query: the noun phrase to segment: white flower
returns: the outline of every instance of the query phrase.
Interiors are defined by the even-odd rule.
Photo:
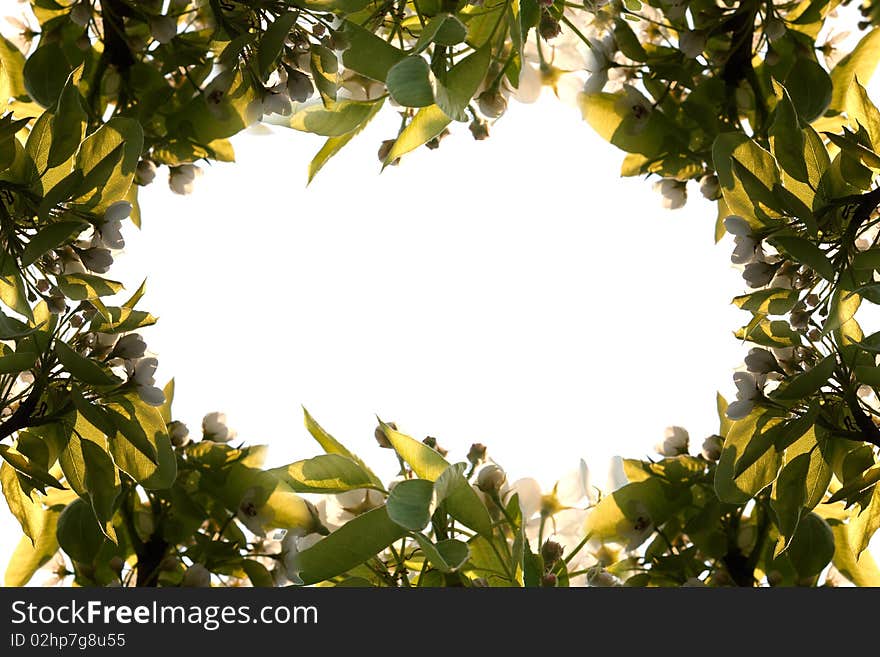
[[[289,99],[295,102],[302,103],[308,100],[314,92],[314,87],[308,75],[300,71],[293,69],[287,71],[286,88]]]
[[[699,180],[701,194],[708,200],[718,200],[721,196],[721,191],[718,177],[714,174],[708,174],[701,177],[700,182]]]
[[[679,50],[688,58],[695,58],[702,54],[706,44],[706,38],[705,33],[698,31],[686,31],[679,34]]]
[[[187,569],[184,575],[182,583],[182,587],[192,587],[205,588],[211,586],[211,572],[201,564],[195,563]]]
[[[174,193],[185,195],[189,194],[193,191],[195,179],[203,173],[200,168],[192,164],[184,164],[182,165],[170,168],[169,179],[169,186]]]
[[[665,429],[663,441],[655,446],[655,450],[664,457],[672,457],[687,453],[689,442],[689,434],[683,427],[677,426],[672,426]]]
[[[66,579],[74,574],[72,567],[69,567],[63,553],[59,549],[53,556],[39,571],[45,575],[39,585],[42,587],[52,587],[64,584]]]
[[[679,209],[686,204],[687,197],[686,184],[684,182],[669,178],[664,178],[654,184],[653,189],[662,195],[662,206],[666,209]]]
[[[81,263],[90,271],[101,274],[106,273],[110,268],[113,263],[113,257],[109,250],[101,247],[94,247],[81,251],[79,254]]]
[[[749,287],[754,288],[762,287],[768,284],[773,278],[777,269],[766,262],[751,262],[745,266],[742,276]]]
[[[300,577],[301,565],[299,557],[300,553],[317,543],[322,538],[319,534],[313,533],[304,536],[294,532],[288,532],[285,536],[281,543],[281,551],[284,574],[291,583],[299,585],[303,583]]]
[[[177,22],[175,18],[168,16],[157,16],[149,18],[149,23],[150,31],[154,39],[160,43],[169,43],[177,34]]]
[[[701,452],[704,458],[709,461],[719,461],[722,452],[723,438],[718,435],[710,435],[703,441]]]
[[[114,356],[127,360],[135,360],[143,357],[146,350],[146,344],[142,337],[136,333],[132,333],[124,336],[119,339],[116,344],[113,351]]]
[[[284,85],[280,84],[265,91],[261,98],[261,112],[263,116],[274,114],[285,116],[289,116],[292,111],[291,102]]]
[[[745,219],[737,215],[730,215],[723,220],[723,222],[727,232],[734,236],[751,236],[752,232],[751,227]]]
[[[744,360],[747,370],[752,373],[765,374],[779,370],[779,364],[774,356],[770,351],[760,348],[752,348]]]
[[[159,363],[155,357],[143,358],[133,363],[130,361],[126,361],[126,369],[129,373],[130,380],[135,383],[139,397],[146,403],[152,406],[160,406],[165,403],[165,399],[164,392],[159,388],[155,386],[154,375]]]
[[[96,245],[102,245],[107,248],[117,250],[124,248],[124,239],[121,232],[121,222],[130,216],[132,209],[131,203],[124,201],[119,201],[109,206],[104,213],[103,219],[96,227]]]
[[[350,491],[324,497],[316,506],[319,519],[330,529],[338,528],[355,517],[382,505],[385,497],[379,492],[372,489],[355,489]]]
[[[737,400],[729,404],[727,411],[728,418],[735,420],[739,420],[744,418],[751,412],[754,407],[755,401],[761,398],[762,394],[761,388],[759,384],[760,379],[747,372],[736,372],[733,377],[737,390]]]
[[[155,178],[157,169],[156,165],[150,160],[143,159],[138,162],[135,172],[135,181],[138,185],[145,186],[151,184]]]
[[[589,74],[583,88],[585,94],[596,94],[603,90],[608,81],[608,75],[616,49],[613,34],[608,34],[603,39],[589,38],[587,43],[588,47],[585,57],[583,68]]]
[[[229,429],[227,425],[227,418],[225,414],[220,412],[212,412],[205,415],[202,422],[202,429],[204,439],[220,443],[225,443],[235,438],[236,432]]]

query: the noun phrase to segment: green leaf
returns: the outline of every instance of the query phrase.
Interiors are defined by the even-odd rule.
[[[33,313],[27,299],[27,293],[21,276],[17,272],[6,276],[0,276],[0,301],[12,310],[24,316],[33,321]]]
[[[8,445],[0,444],[0,457],[16,471],[28,477],[31,485],[45,493],[44,486],[53,487],[59,489],[64,489],[64,486],[53,476],[48,472],[46,467],[41,465],[28,457],[17,449]]]
[[[56,533],[57,522],[60,511],[53,509],[47,509],[34,545],[28,538],[24,537],[20,540],[7,565],[4,578],[4,585],[10,587],[19,587],[24,586],[30,581],[34,574],[56,554],[59,548]]]
[[[857,79],[846,89],[845,110],[852,129],[858,132],[859,126],[863,127],[868,134],[872,149],[880,149],[880,112],[870,99],[866,90]]]
[[[578,103],[583,117],[602,138],[628,153],[638,153],[650,159],[660,156],[664,150],[665,142],[676,137],[667,122],[663,121],[658,111],[652,111],[646,119],[633,113],[632,104],[625,93],[613,94],[604,92],[595,94],[579,94]]]
[[[456,45],[464,40],[467,34],[467,28],[456,16],[446,13],[441,13],[431,18],[423,28],[413,49],[414,54],[421,53],[432,43],[448,46]]]
[[[355,517],[341,527],[299,554],[297,566],[302,580],[307,585],[323,581],[344,573],[363,563],[393,543],[406,535],[406,530],[391,520],[385,507],[382,506]]]
[[[177,473],[176,458],[166,430],[166,425],[158,409],[147,405],[135,395],[128,395],[123,397],[116,397],[113,402],[106,406],[118,428],[117,433],[109,438],[109,449],[117,466],[147,489],[161,489],[170,487],[174,482]]]
[[[438,570],[445,573],[453,572],[461,567],[467,562],[470,552],[467,543],[454,539],[443,540],[434,545],[427,537],[419,533],[414,533],[413,535],[429,563]]]
[[[59,205],[69,200],[78,192],[83,181],[82,174],[79,170],[74,170],[59,181],[46,192],[38,208],[38,216],[41,222],[47,223],[52,220],[51,213]],[[88,225],[86,222],[78,222],[81,228]],[[61,223],[77,223],[75,222],[58,222]]]
[[[0,356],[0,374],[13,374],[29,370],[35,366],[38,356],[36,353],[24,351],[20,352],[5,353]]]
[[[797,528],[806,502],[806,489],[805,485],[810,465],[810,454],[800,454],[790,461],[780,470],[779,475],[774,483],[771,498],[771,504],[777,519],[777,523],[781,536],[780,540],[774,553],[774,557],[778,555],[789,546]]]
[[[48,154],[47,166],[53,168],[67,162],[75,153],[80,145],[88,116],[83,108],[81,96],[77,87],[83,70],[80,66],[71,73],[66,82],[58,100],[57,110],[52,125],[52,139]]]
[[[861,296],[853,292],[837,287],[832,295],[828,316],[822,330],[822,334],[826,335],[842,327],[853,318],[861,303]]]
[[[61,363],[70,374],[80,381],[87,384],[101,386],[119,384],[121,380],[109,372],[96,361],[82,356],[61,340],[55,340],[54,349]]]
[[[338,86],[338,59],[333,51],[323,46],[312,44],[311,49],[310,64],[313,79],[326,107],[336,101]]]
[[[115,202],[124,199],[132,182],[134,172],[143,150],[143,131],[139,122],[131,118],[115,117],[106,123],[84,140],[77,154],[76,165],[82,172],[84,180],[90,180],[94,172],[101,172],[99,178],[102,182],[95,186],[94,192],[87,192],[77,202],[95,213],[99,213]],[[104,169],[109,169],[109,174],[105,176]]]
[[[408,107],[426,107],[434,104],[434,97],[431,71],[429,65],[422,57],[415,55],[406,58],[392,66],[387,75],[386,84],[391,97],[399,104]]]
[[[772,447],[772,441],[768,440],[769,446],[761,451],[761,455],[743,471],[737,474],[735,465],[755,439],[761,440],[761,432],[767,429],[762,410],[755,410],[747,417],[734,422],[724,442],[720,459],[715,472],[714,484],[716,493],[722,502],[733,504],[743,504],[774,481],[782,464],[782,455]]]
[[[870,552],[864,551],[857,557],[849,542],[847,525],[839,520],[828,518],[827,521],[832,530],[835,542],[835,549],[832,563],[845,577],[858,586],[869,587],[880,587],[880,570]]]
[[[346,21],[343,28],[343,33],[349,41],[349,47],[343,52],[342,60],[345,67],[373,80],[384,82],[391,67],[406,57],[405,53],[371,32],[352,22]]]
[[[360,127],[363,123],[375,110],[376,101],[362,101],[342,100],[326,108],[321,105],[309,105],[294,113],[290,118],[288,123],[291,128],[309,133],[331,137],[336,137],[344,135]]]
[[[119,282],[106,279],[96,275],[84,274],[72,274],[60,275],[56,277],[57,284],[62,293],[71,300],[94,300],[104,296],[109,296],[117,293],[123,289],[123,285]]]
[[[451,482],[449,477],[454,477],[454,471],[450,471],[450,465],[438,452],[425,444],[395,430],[383,423],[382,427],[388,439],[400,457],[410,465],[419,478],[433,482],[439,479],[443,482],[444,503],[449,514],[467,526],[481,534],[488,536],[492,535],[491,520],[488,511],[471,485]]]
[[[56,531],[59,546],[69,555],[72,560],[86,564],[92,564],[105,542],[105,537],[100,529],[96,518],[92,509],[88,503],[81,499],[77,499],[72,502],[63,510],[58,518]]]
[[[810,123],[822,115],[832,101],[832,79],[822,66],[815,61],[806,57],[797,57],[787,75],[785,80],[785,84],[793,104],[804,123]]]
[[[840,112],[845,109],[847,93],[850,87],[856,82],[867,84],[873,75],[880,57],[880,30],[871,29],[859,42],[851,52],[838,62],[831,72],[831,79],[833,86],[832,98],[829,107],[829,111]]]
[[[327,140],[324,145],[309,164],[308,181],[310,183],[318,172],[322,169],[326,162],[342,149],[355,136],[360,133],[378,112],[384,104],[384,98],[373,104],[373,108],[359,126],[346,134],[338,137],[332,137]]]
[[[21,526],[23,532],[32,542],[36,541],[42,530],[46,515],[38,495],[34,489],[25,491],[17,471],[8,462],[3,462],[0,466],[0,485],[8,507]]]
[[[8,96],[19,98],[23,98],[27,96],[27,91],[24,81],[23,72],[25,61],[24,56],[15,45],[11,43],[4,37],[0,37],[0,66],[3,83],[4,95],[8,92]],[[6,96],[1,100],[6,101]]]
[[[798,262],[812,268],[826,280],[833,281],[835,274],[834,267],[823,251],[811,241],[800,237],[781,235],[775,235],[772,240]]]
[[[95,314],[89,328],[94,332],[114,334],[131,332],[144,327],[154,325],[158,319],[148,312],[136,310],[126,307],[105,307],[103,311],[110,317],[105,317],[101,314]]]
[[[425,528],[430,520],[430,507],[433,495],[433,482],[422,479],[400,481],[392,488],[387,501],[387,512],[392,521],[407,529],[418,532]]]
[[[764,315],[784,315],[791,311],[799,300],[799,291],[783,288],[767,288],[748,294],[735,297],[732,302],[741,309]]]
[[[803,150],[805,145],[803,133],[800,126],[797,112],[787,91],[783,87],[779,87],[780,98],[774,112],[774,119],[770,129],[770,134],[773,154],[782,169],[797,180],[804,181],[808,179],[807,175],[806,164],[802,157]]]
[[[412,120],[400,134],[387,155],[383,166],[386,166],[400,157],[424,144],[440,134],[449,124],[451,120],[438,105],[430,105],[419,110]]]
[[[436,103],[449,118],[456,120],[463,120],[464,112],[487,73],[490,62],[490,49],[485,47],[475,51],[460,61],[447,72],[445,79],[438,83],[436,87]]]
[[[371,4],[374,0],[293,0],[291,4],[314,11],[323,12],[337,12],[348,15],[360,12]]]
[[[276,586],[274,580],[267,568],[260,563],[252,559],[244,559],[242,562],[242,567],[247,575],[253,587],[262,587],[267,588]]]
[[[327,454],[338,454],[351,460],[365,472],[377,490],[384,490],[381,480],[373,473],[359,457],[349,450],[320,426],[303,406],[304,420],[307,429],[312,436]]]
[[[67,80],[70,70],[64,51],[59,42],[55,41],[44,42],[29,56],[24,64],[23,71],[24,85],[29,96],[35,101],[44,107],[48,108],[55,105]]]
[[[628,548],[633,549],[645,541],[652,532],[641,530],[650,529],[650,525],[659,526],[666,522],[672,514],[690,501],[690,495],[684,491],[664,483],[658,478],[650,478],[641,481],[628,484],[603,497],[588,515],[585,524],[585,532],[594,538],[615,541],[621,541],[628,544]]]
[[[742,217],[754,227],[761,227],[765,222],[766,213],[755,203],[743,184],[734,174],[734,159],[767,190],[772,190],[775,184],[781,182],[775,160],[771,154],[739,132],[729,132],[718,135],[713,145],[713,163],[718,176],[724,200],[731,214],[735,214]]]
[[[834,554],[834,539],[831,529],[823,519],[814,513],[809,513],[802,519],[788,549],[788,556],[801,577],[809,577],[817,575],[828,565]]]
[[[811,369],[790,379],[785,387],[781,387],[771,395],[778,400],[794,401],[806,398],[827,384],[833,374],[837,364],[835,355],[831,355],[824,358]]]
[[[847,529],[848,540],[857,559],[867,547],[871,539],[880,526],[880,488],[876,484],[868,501],[860,504],[861,509],[859,513],[850,519]]]
[[[285,40],[299,17],[298,12],[286,12],[279,15],[264,32],[260,40],[257,51],[257,62],[259,73],[262,79],[266,79],[272,71],[276,62],[282,51]]]
[[[326,493],[339,493],[352,490],[367,488],[382,490],[373,480],[370,473],[350,457],[339,454],[331,453],[296,462],[289,465],[269,470],[290,485],[295,492]]]

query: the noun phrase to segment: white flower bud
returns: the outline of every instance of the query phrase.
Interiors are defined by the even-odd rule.
[[[168,432],[172,445],[176,447],[182,447],[190,442],[188,427],[183,422],[177,421],[173,421],[168,424]]]
[[[173,192],[182,195],[190,194],[193,190],[196,177],[201,175],[201,169],[195,165],[189,164],[184,164],[179,166],[170,168],[169,177],[169,186]]]
[[[705,439],[702,445],[701,452],[704,458],[709,461],[719,461],[722,452],[723,442],[722,436],[717,435],[711,435]]]
[[[501,93],[497,91],[490,91],[488,90],[481,93],[477,99],[480,112],[488,118],[493,119],[500,117],[507,110],[507,101]]]
[[[662,198],[662,207],[672,210],[679,209],[685,205],[687,200],[687,192],[685,183],[671,178],[666,178],[654,183],[653,189],[661,194]]]
[[[150,160],[140,160],[136,166],[135,175],[135,181],[138,185],[145,186],[151,184],[155,178],[157,170],[156,165]]]
[[[236,436],[235,432],[230,430],[227,424],[227,418],[224,413],[216,412],[211,412],[204,416],[202,424],[203,438],[214,442],[223,443],[230,441]]]
[[[701,194],[708,200],[718,200],[721,196],[721,191],[719,179],[716,174],[709,174],[701,177],[700,182],[699,180]]]
[[[494,464],[486,464],[480,471],[477,477],[476,486],[485,493],[498,492],[504,484],[506,480],[506,474],[502,468]]]
[[[679,426],[672,426],[665,429],[663,441],[655,446],[656,451],[660,454],[666,457],[672,457],[687,453],[689,444],[689,434],[685,429]]]

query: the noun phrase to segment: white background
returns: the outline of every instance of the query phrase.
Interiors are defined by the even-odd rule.
[[[323,426],[385,474],[394,472],[391,454],[374,446],[376,415],[420,439],[431,434],[460,461],[473,441],[483,442],[512,478],[533,475],[549,486],[584,457],[601,485],[612,454],[639,457],[650,453],[668,424],[689,428],[695,452],[706,435],[716,432],[715,390],[731,394],[731,373],[747,350],[731,335],[748,317],[728,303],[744,286],[729,261],[730,241],[713,245],[715,210],[693,186],[685,209],[665,212],[648,182],[618,177],[622,154],[598,138],[573,109],[546,95],[535,106],[513,104],[486,141],[475,143],[462,123],[437,151],[420,150],[380,175],[376,152],[381,140],[394,137],[400,118],[388,109],[306,188],[306,167],[322,140],[276,127],[271,135],[247,133],[234,139],[238,163],[208,167],[189,198],[170,193],[164,172],[141,195],[144,230],[127,229],[128,250],[112,271],[133,291],[144,276],[150,280],[143,306],[161,318],[157,327],[144,333],[161,362],[158,379],[177,378],[175,414],[197,434],[204,413],[222,409],[243,441],[269,444],[272,464],[309,457],[319,451],[303,427],[300,405],[305,405]],[[0,563],[5,563],[21,532],[7,514],[1,522]]]

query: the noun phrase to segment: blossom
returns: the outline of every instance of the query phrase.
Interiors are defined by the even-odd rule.
[[[124,239],[121,233],[121,222],[130,216],[132,209],[131,203],[124,201],[119,201],[109,206],[105,211],[101,222],[96,227],[95,244],[103,246],[110,249],[122,249],[124,246]]]
[[[603,39],[588,38],[588,48],[585,54],[584,69],[589,75],[583,89],[585,94],[595,94],[601,92],[608,82],[609,76],[609,70],[613,62],[613,58],[616,51],[616,46],[612,34],[608,34]]]
[[[314,92],[314,87],[308,75],[296,69],[287,69],[286,87],[287,93],[291,101],[302,103],[309,99]]]
[[[701,55],[706,45],[706,36],[704,32],[700,31],[685,31],[679,34],[679,50],[687,57],[692,59]]]
[[[152,406],[162,406],[165,402],[164,392],[159,388],[155,386],[154,374],[158,366],[158,362],[156,358],[152,357],[143,358],[133,363],[130,361],[126,361],[126,370],[128,371],[130,379],[136,386],[137,392],[140,398],[146,403]]]
[[[655,450],[664,457],[672,457],[687,453],[689,442],[689,434],[683,427],[677,426],[672,426],[665,429],[663,441],[655,446]]]
[[[736,401],[730,403],[727,409],[727,417],[734,420],[739,420],[745,418],[752,410],[756,401],[762,397],[762,390],[759,386],[760,379],[756,377],[751,373],[745,372],[735,372],[733,378],[737,388]]]
[[[109,250],[101,247],[94,247],[83,250],[79,253],[80,260],[85,267],[90,271],[102,274],[108,272],[113,262],[113,258]]]
[[[155,40],[162,44],[170,42],[177,34],[177,23],[176,19],[170,16],[154,16],[149,19],[149,26],[151,34]]]
[[[758,288],[767,285],[773,278],[777,268],[765,262],[751,262],[745,266],[744,270],[742,275],[748,286],[752,288]]]
[[[92,14],[90,4],[84,1],[79,1],[71,9],[69,16],[72,22],[82,27],[87,27],[91,19]]]
[[[622,586],[622,581],[609,572],[599,564],[589,569],[586,577],[587,585],[591,587],[617,587]]]
[[[169,186],[173,192],[182,195],[190,194],[193,191],[195,179],[203,173],[198,166],[191,164],[185,164],[170,168],[169,179]]]
[[[763,255],[760,246],[760,240],[755,239],[751,227],[742,217],[735,215],[731,215],[724,219],[724,225],[727,232],[734,236],[735,247],[730,260],[735,264],[744,264],[756,261],[762,261]]]
[[[686,204],[687,196],[686,186],[685,182],[670,178],[665,178],[653,184],[653,189],[662,195],[662,206],[666,209],[679,209]]]
[[[131,333],[122,337],[117,341],[113,350],[113,356],[128,360],[132,360],[142,358],[146,350],[146,344],[142,337],[136,333]]]
[[[287,94],[286,85],[280,84],[265,90],[260,99],[261,106],[260,111],[263,116],[274,114],[285,116],[289,116],[292,112],[291,101]]]
[[[217,412],[211,412],[204,416],[202,423],[203,438],[214,442],[221,443],[228,442],[236,437],[236,432],[231,430],[227,425],[227,417],[225,413]]]
[[[760,348],[752,348],[744,359],[748,371],[753,373],[764,374],[779,370],[779,364],[774,356],[770,351]]]

